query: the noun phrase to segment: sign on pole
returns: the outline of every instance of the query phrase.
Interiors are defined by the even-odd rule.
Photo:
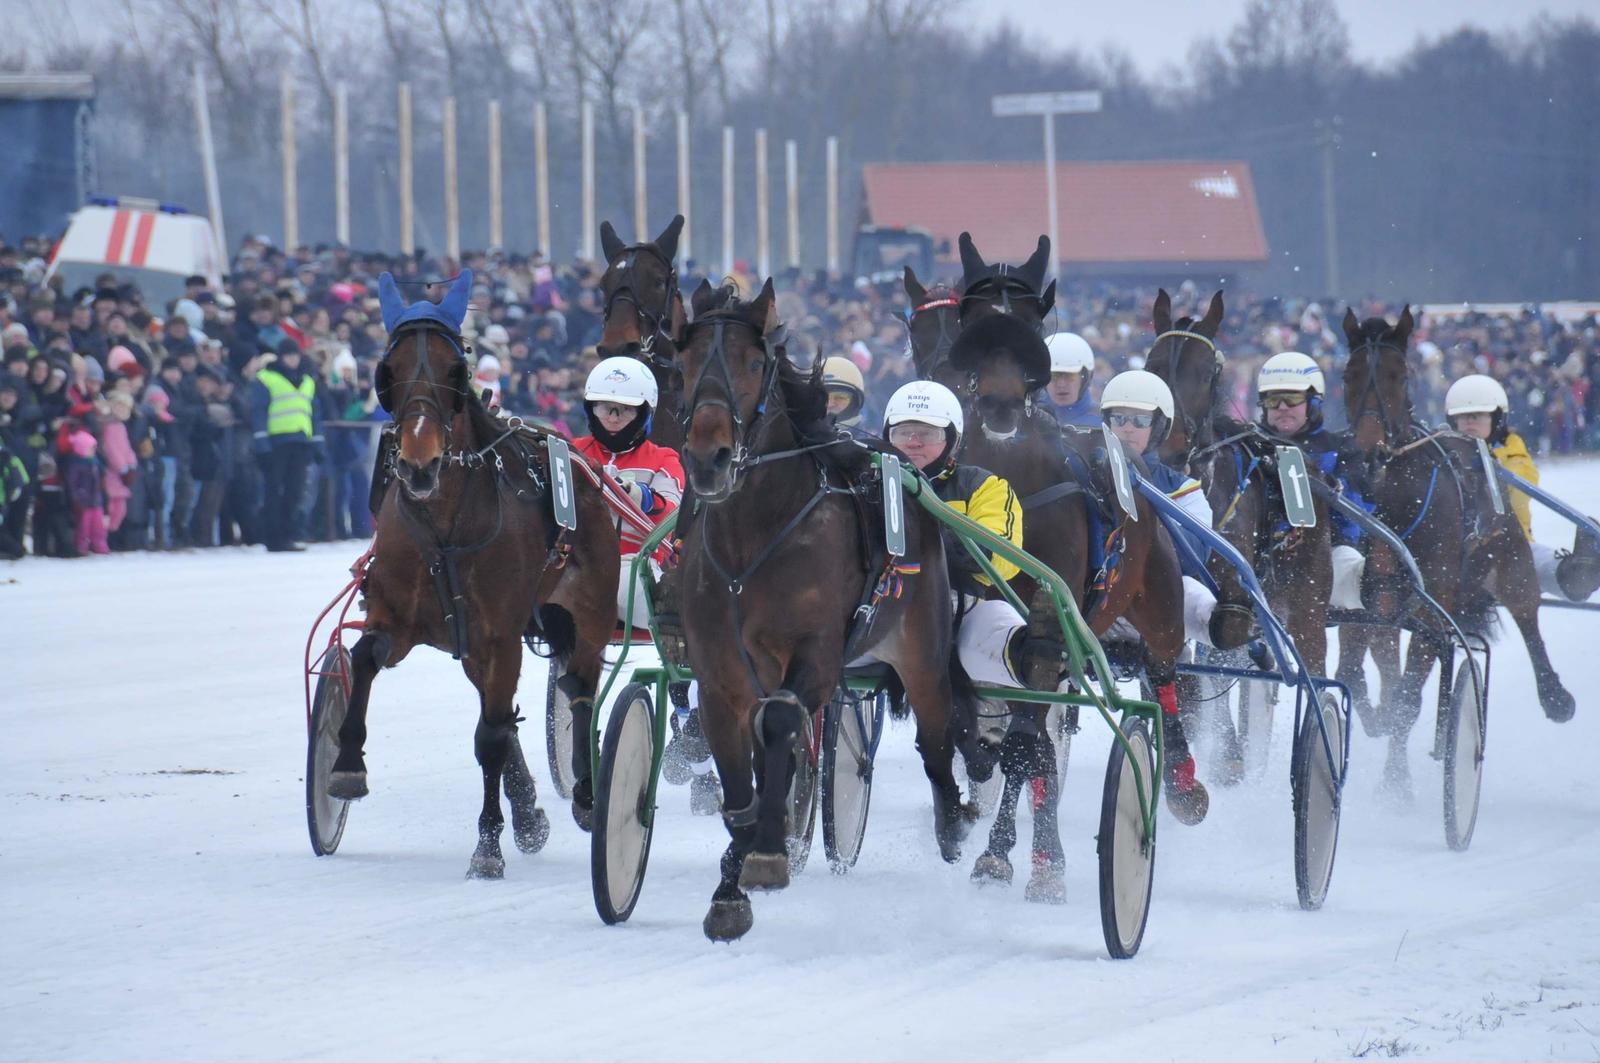
[[[297,156],[295,126],[295,109],[293,81],[289,71],[285,70],[281,74],[280,87],[280,125],[284,218],[283,227],[285,248],[291,250],[299,245],[298,201],[297,194]]]
[[[334,105],[334,172],[335,194],[335,230],[336,240],[347,248],[350,244],[349,149],[348,92],[346,81],[340,81],[335,84]]]
[[[688,114],[680,109],[676,115],[678,202],[678,211],[685,219],[678,246],[681,255],[685,261],[693,258],[693,246],[692,241],[693,219],[691,207],[690,158],[690,135]]]
[[[412,129],[412,102],[411,87],[408,82],[401,82],[398,86],[398,184],[400,227],[400,247],[402,254],[409,256],[415,252],[415,243]]]
[[[1096,90],[996,95],[991,100],[992,114],[997,117],[1042,116],[1043,124],[1047,210],[1047,233],[1050,243],[1049,277],[1059,278],[1059,232],[1055,156],[1054,117],[1058,114],[1095,113],[1102,109],[1102,94]]]
[[[1317,522],[1310,481],[1303,453],[1297,446],[1277,446],[1276,451],[1280,483],[1287,519],[1292,527],[1315,527]]]

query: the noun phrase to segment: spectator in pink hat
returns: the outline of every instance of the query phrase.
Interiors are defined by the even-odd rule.
[[[103,483],[103,464],[97,455],[98,444],[94,436],[85,428],[77,428],[68,435],[69,448],[65,458],[65,480],[67,494],[71,504],[76,532],[75,545],[79,553],[109,554],[104,506],[106,501]]]

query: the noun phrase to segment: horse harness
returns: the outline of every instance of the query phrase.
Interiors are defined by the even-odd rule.
[[[1154,351],[1165,340],[1171,339],[1177,341],[1169,344],[1170,357],[1168,363],[1168,372],[1171,380],[1176,383],[1183,349],[1189,339],[1200,342],[1210,350],[1213,356],[1213,362],[1206,389],[1208,404],[1212,402],[1225,358],[1213,339],[1198,332],[1187,329],[1170,329],[1157,336],[1151,348],[1152,354],[1148,361],[1155,362]],[[1197,425],[1184,406],[1174,398],[1174,404],[1184,428],[1185,438],[1192,447],[1197,437]]]

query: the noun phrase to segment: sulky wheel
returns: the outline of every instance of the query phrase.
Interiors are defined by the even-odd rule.
[[[820,763],[815,716],[807,715],[796,745],[795,764],[787,797],[786,814],[786,849],[791,876],[801,874],[807,865],[812,844],[817,816]]]
[[[1279,697],[1279,684],[1259,681],[1242,681],[1237,684],[1239,695],[1237,731],[1242,751],[1244,778],[1255,781],[1264,777],[1267,771],[1274,711]]]
[[[573,718],[567,697],[558,687],[556,662],[552,659],[548,673],[545,721],[548,765],[553,786],[562,799],[570,799],[576,781],[572,765]]]
[[[334,646],[327,651],[319,666],[320,675],[316,685],[309,728],[307,763],[305,775],[307,821],[313,851],[317,856],[330,855],[339,847],[351,802],[328,796],[328,781],[339,752],[339,732],[345,719],[348,703],[346,684],[351,674],[351,655],[341,646]]]
[[[1444,821],[1446,840],[1451,849],[1464,852],[1471,843],[1479,808],[1484,750],[1484,730],[1483,675],[1469,652],[1458,669],[1450,702],[1450,711],[1446,722],[1443,770],[1444,774]]]
[[[844,873],[854,866],[862,847],[869,811],[872,785],[874,736],[881,725],[888,694],[881,692],[870,702],[848,697],[841,692],[831,702],[825,715],[822,758],[821,799],[825,849],[831,868],[837,873]]]
[[[1319,705],[1305,713],[1294,747],[1292,772],[1294,821],[1294,859],[1298,898],[1301,909],[1316,910],[1323,905],[1331,879],[1337,846],[1341,809],[1341,783],[1345,767],[1343,751],[1345,718],[1332,694],[1324,694]],[[1322,739],[1326,728],[1327,744]],[[1318,712],[1323,722],[1319,728]]]
[[[1103,934],[1111,958],[1130,958],[1138,952],[1146,924],[1152,891],[1155,850],[1155,835],[1146,838],[1139,791],[1144,792],[1144,806],[1153,810],[1158,799],[1154,752],[1145,720],[1126,717],[1122,728],[1133,757],[1114,739],[1107,765],[1098,838],[1099,890]],[[1132,764],[1138,763],[1137,780]]]
[[[621,690],[609,719],[602,744],[595,794],[591,843],[591,881],[596,908],[604,923],[613,924],[627,920],[637,902],[645,874],[653,831],[653,810],[645,808],[656,763],[655,751],[656,729],[650,687],[634,682]]]

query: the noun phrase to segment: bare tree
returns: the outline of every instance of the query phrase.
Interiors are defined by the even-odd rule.
[[[292,0],[288,3],[281,3],[274,0],[256,0],[255,8],[271,22],[279,31],[299,48],[311,70],[323,103],[323,113],[331,117],[334,104],[334,89],[328,70],[327,59],[331,46],[316,0]]]

